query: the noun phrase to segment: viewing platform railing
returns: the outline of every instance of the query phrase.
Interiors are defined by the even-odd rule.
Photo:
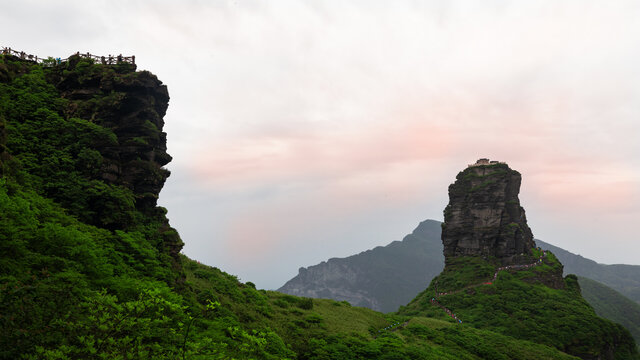
[[[12,55],[24,60],[33,61],[47,66],[51,66],[61,64],[67,62],[71,56],[77,56],[94,60],[97,63],[105,65],[112,65],[124,63],[135,64],[135,56],[127,56],[117,55],[99,56],[88,53],[82,53],[78,52],[65,59],[49,57],[45,58],[12,49],[9,47],[0,47],[0,54],[5,55]]]

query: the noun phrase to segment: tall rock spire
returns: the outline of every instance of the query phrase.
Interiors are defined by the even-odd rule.
[[[522,262],[528,259],[534,246],[533,235],[527,224],[524,210],[520,205],[518,197],[521,181],[520,173],[512,169],[505,163],[481,159],[475,164],[469,165],[466,169],[458,174],[454,183],[449,186],[449,203],[445,209],[442,233],[445,259],[461,256],[481,256],[488,259],[494,258],[504,265]]]

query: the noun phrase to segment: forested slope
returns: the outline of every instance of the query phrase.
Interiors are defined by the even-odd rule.
[[[583,297],[588,301],[598,315],[616,322],[622,325],[629,330],[636,340],[636,344],[640,346],[640,305],[607,286],[591,279],[579,276],[578,278]]]
[[[176,359],[245,358],[268,359],[508,359],[569,359],[574,358],[552,347],[484,330],[420,316],[387,315],[341,302],[309,299],[255,289],[251,283],[244,284],[221,270],[196,263],[179,254],[182,242],[176,230],[170,227],[163,208],[156,206],[156,199],[169,172],[163,167],[172,159],[166,152],[163,118],[169,99],[166,87],[150,72],[137,72],[132,64],[101,65],[76,55],[64,63],[44,65],[10,56],[0,56],[0,261],[0,359]]]

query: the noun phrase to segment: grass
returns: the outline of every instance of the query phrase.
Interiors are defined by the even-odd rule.
[[[442,273],[433,279],[430,287],[437,288],[437,292],[449,292],[464,288],[469,285],[490,280],[493,276],[497,266],[497,262],[487,261],[477,257],[455,257],[447,260],[446,266]]]
[[[501,271],[493,284],[479,286],[457,293],[439,297],[438,301],[457,315],[465,325],[470,325],[478,329],[489,330],[515,338],[545,344],[581,357],[600,356],[615,351],[619,359],[638,359],[638,354],[628,331],[619,325],[607,320],[597,317],[593,310],[580,295],[579,287],[575,276],[567,276],[564,280],[564,289],[554,289],[543,285],[550,277],[561,276],[561,265],[552,253],[548,253],[543,265],[519,271]],[[486,279],[488,269],[492,268],[492,263],[478,258],[457,258],[447,264],[441,275],[434,279],[429,287],[398,313],[408,316],[423,316],[438,317],[444,320],[448,318],[444,311],[430,303],[430,299],[435,296],[435,282],[438,281],[438,292],[460,289]]]
[[[218,289],[214,294],[223,307],[231,308],[238,318],[250,319],[249,328],[271,328],[300,356],[311,359],[334,358],[383,358],[383,354],[395,354],[393,358],[408,359],[576,359],[547,346],[502,335],[487,329],[476,329],[470,326],[455,324],[444,317],[440,318],[391,313],[386,314],[328,299],[314,299],[302,298],[272,291],[256,290],[251,286],[238,282],[236,278],[216,269],[194,262],[183,256],[183,265],[186,275],[186,283],[194,292]],[[378,331],[394,323],[402,323],[393,331]],[[430,306],[435,311],[431,315],[440,317],[442,310]],[[478,261],[472,269],[487,267]]]

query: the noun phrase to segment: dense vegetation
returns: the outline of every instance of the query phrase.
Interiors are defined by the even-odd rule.
[[[602,284],[590,279],[582,277],[578,277],[583,296],[595,310],[598,315],[616,322],[628,329],[636,341],[636,345],[640,346],[640,304],[637,303],[625,297],[616,291]]]
[[[289,344],[299,358],[310,359],[527,359],[573,359],[574,357],[564,354],[553,348],[470,327],[459,326],[449,321],[413,316],[386,315],[364,308],[352,307],[349,303],[323,299],[300,298],[272,291],[254,290],[250,283],[246,285],[239,284],[235,278],[215,269],[185,259],[185,269],[187,281],[196,293],[216,297],[222,308],[230,310],[227,316],[236,316],[251,326],[269,326]]]
[[[298,297],[256,289],[249,283],[241,285],[235,277],[183,257],[181,261],[186,278],[182,290],[177,291],[147,272],[145,264],[152,267],[158,252],[140,237],[134,238],[123,232],[114,233],[81,223],[64,213],[62,208],[34,193],[19,189],[19,185],[3,179],[0,188],[0,210],[3,214],[0,234],[3,253],[11,255],[2,258],[0,320],[2,328],[7,330],[2,338],[0,358],[54,359],[99,357],[106,358],[248,358],[369,359],[373,358],[414,359],[554,358],[571,359],[552,348],[434,319],[385,315],[368,309],[352,307],[347,303]],[[395,331],[381,330],[392,324],[406,321],[406,326],[397,326]]]
[[[111,91],[108,95],[97,94],[84,101],[61,96],[58,84],[69,84],[69,80],[91,82],[96,76],[109,77],[113,83],[130,80],[138,74],[126,65],[115,67],[93,65],[90,61],[77,58],[62,66],[47,68],[3,55],[0,64],[0,118],[2,126],[0,197],[0,325],[3,335],[0,339],[0,359],[30,358],[39,359],[75,358],[173,358],[195,354],[215,354],[242,357],[271,353],[273,358],[287,357],[290,353],[280,341],[270,341],[268,351],[252,344],[270,337],[280,338],[267,331],[251,332],[228,320],[217,316],[218,304],[207,298],[200,303],[189,298],[179,260],[166,245],[178,235],[167,226],[164,209],[141,206],[149,196],[127,183],[119,184],[102,175],[104,162],[121,155],[116,152],[124,140],[118,128],[96,125],[106,119],[86,119],[69,116],[75,109],[92,106],[114,97],[126,101],[126,94]],[[211,333],[190,331],[195,318],[211,322]],[[150,129],[145,135],[160,132],[147,124],[141,124]],[[150,169],[143,176],[158,174],[158,170]],[[123,103],[113,102],[111,106],[120,108]]]
[[[233,276],[178,255],[179,237],[168,225],[164,209],[155,206],[154,199],[168,172],[160,167],[169,160],[164,153],[160,121],[164,96],[152,88],[157,82],[149,73],[137,72],[127,64],[112,66],[97,65],[86,59],[72,58],[70,62],[48,68],[4,55],[0,59],[0,321],[0,359],[226,359],[230,358],[283,359],[573,359],[553,347],[465,325],[413,315],[383,314],[337,301],[302,298],[257,289],[250,283],[242,284]],[[120,112],[130,114],[131,124],[118,121]],[[130,91],[142,93],[132,97]]]
[[[565,274],[574,274],[597,281],[610,287],[619,292],[628,298],[635,301],[640,305],[640,266],[636,265],[622,265],[624,264],[610,265],[600,264],[592,260],[583,257],[542,241],[536,240],[537,244],[544,249],[549,249],[557,256],[564,266]]]
[[[434,317],[447,317],[440,308],[431,305],[431,299],[436,298],[436,292],[450,294],[438,297],[439,303],[451,310],[466,323],[480,329],[490,329],[516,338],[525,339],[553,346],[565,352],[584,358],[592,358],[613,356],[617,359],[634,359],[639,357],[634,343],[628,331],[620,325],[598,317],[590,306],[580,295],[580,289],[576,276],[568,275],[561,284],[557,280],[562,275],[562,266],[552,253],[548,253],[542,265],[520,270],[499,271],[496,281],[488,284],[466,289],[468,285],[491,282],[497,264],[477,258],[454,258],[445,268],[441,274],[434,279],[429,287],[398,313],[405,315],[420,315]],[[534,249],[534,256],[540,253]]]
[[[427,219],[401,241],[395,241],[384,247],[379,247],[344,258],[333,258],[305,269],[312,275],[299,274],[278,290],[289,293],[292,288],[305,290],[309,295],[314,294],[340,301],[347,300],[347,294],[366,294],[368,302],[361,302],[360,306],[372,308],[372,304],[384,305],[383,312],[396,311],[400,305],[405,305],[427,286],[417,287],[417,283],[429,282],[442,271],[444,266],[440,228],[441,222]],[[639,305],[603,284],[596,284],[586,277],[580,276],[586,273],[607,280],[609,285],[624,290],[631,294],[640,287],[633,288],[640,278],[640,266],[626,265],[602,265],[539,240],[534,240],[541,248],[551,250],[564,266],[563,274],[578,274],[582,296],[594,309],[597,315],[621,324],[630,331],[638,345],[640,345],[640,318]],[[456,281],[463,279],[465,271],[472,270],[471,277],[477,272],[486,279],[494,268],[483,262],[478,263],[470,258],[468,263],[456,277]],[[338,266],[342,271],[337,273],[332,267]],[[403,303],[397,300],[404,299]]]

